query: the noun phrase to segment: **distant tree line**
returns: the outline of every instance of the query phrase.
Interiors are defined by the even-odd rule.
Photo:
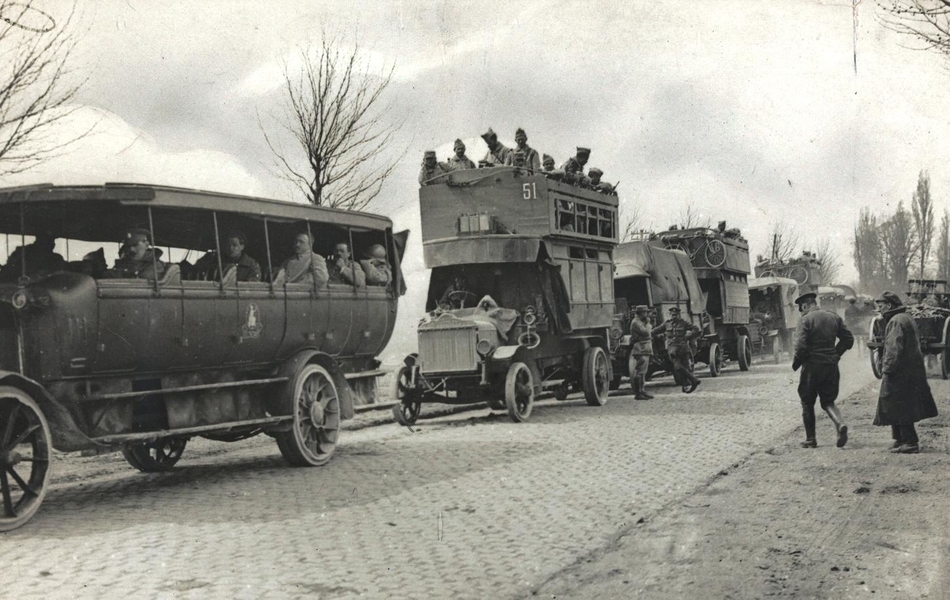
[[[908,278],[922,278],[950,279],[950,213],[945,209],[940,221],[939,232],[935,240],[936,227],[933,198],[931,194],[929,173],[921,171],[910,204],[910,211],[901,200],[892,213],[874,213],[867,207],[862,209],[855,225],[852,243],[852,253],[859,278],[859,287],[864,293],[875,294],[886,289],[901,292],[905,290]]]

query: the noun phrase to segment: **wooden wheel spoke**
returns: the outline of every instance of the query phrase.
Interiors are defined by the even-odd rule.
[[[0,471],[0,492],[2,492],[2,498],[5,514],[9,517],[16,517],[17,515],[12,500],[9,481],[5,470]]]
[[[15,470],[12,466],[8,466],[6,470],[14,479],[23,491],[27,494],[31,496],[37,497],[38,495],[21,477]]]
[[[4,447],[4,451],[8,451],[11,450],[21,443],[30,435],[41,427],[40,424],[34,424],[26,429],[17,436],[14,441],[7,446]]]
[[[17,414],[20,408],[20,404],[16,403],[12,407],[8,416],[8,420],[3,435],[2,442],[0,442],[0,448],[3,448],[5,452],[8,447],[8,443],[12,435],[16,420]]]

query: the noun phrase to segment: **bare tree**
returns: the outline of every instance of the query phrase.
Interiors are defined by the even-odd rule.
[[[708,216],[704,216],[700,210],[695,205],[692,201],[689,201],[680,211],[677,217],[679,228],[686,229],[697,227],[711,227],[711,221]]]
[[[842,267],[841,256],[838,248],[832,244],[830,238],[821,238],[815,245],[815,253],[820,260],[820,264],[817,269],[820,276],[820,280],[829,283],[835,282],[839,275]]]
[[[924,49],[938,52],[950,59],[950,0],[885,0],[879,3],[884,10],[883,23],[893,30],[917,39],[922,44]]]
[[[633,241],[645,232],[642,226],[642,211],[640,205],[636,204],[632,208],[626,207],[624,211],[625,223],[620,239],[621,243]]]
[[[912,210],[919,249],[920,268],[919,273],[919,278],[925,278],[925,270],[934,234],[934,209],[930,191],[930,178],[928,172],[920,171],[917,186],[912,198]]]
[[[77,42],[71,32],[72,11],[60,24],[51,15],[39,9],[32,0],[0,0],[0,81],[0,176],[23,172],[62,152],[71,144],[85,135],[88,131],[65,137],[53,133],[54,127],[78,109],[78,105],[72,104],[84,80],[77,80],[69,66]]]
[[[887,268],[888,284],[901,289],[906,285],[911,265],[920,251],[914,228],[913,218],[904,207],[902,202],[899,202],[895,213],[881,225],[881,237]]]
[[[935,251],[937,263],[937,278],[946,281],[950,281],[950,213],[945,209],[941,219],[940,229],[938,241]]]
[[[884,289],[886,277],[886,265],[883,245],[878,217],[872,213],[869,208],[865,207],[860,212],[857,224],[855,224],[852,251],[855,266],[858,272],[860,286],[865,293],[876,294]]]
[[[770,227],[768,244],[767,249],[768,253],[767,258],[773,262],[782,261],[792,258],[797,252],[800,244],[800,235],[794,228],[783,221],[772,222]]]
[[[390,106],[382,98],[391,83],[395,64],[376,74],[363,59],[358,43],[348,50],[338,38],[325,36],[317,49],[299,51],[300,73],[294,73],[289,64],[284,65],[286,102],[282,126],[293,137],[297,150],[292,154],[284,151],[274,136],[261,128],[284,178],[303,192],[312,204],[352,210],[362,209],[378,195],[384,182],[392,173],[400,157],[388,150],[399,125],[383,125]]]

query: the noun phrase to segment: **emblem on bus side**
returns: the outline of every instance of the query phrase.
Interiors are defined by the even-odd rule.
[[[259,310],[256,304],[250,303],[247,308],[245,319],[242,328],[242,337],[246,339],[255,339],[259,337],[264,325],[260,320],[259,315]]]

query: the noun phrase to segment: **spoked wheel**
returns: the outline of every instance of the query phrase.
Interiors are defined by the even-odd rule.
[[[340,401],[338,391],[329,372],[320,365],[310,364],[304,366],[298,373],[294,381],[293,412],[293,423],[290,431],[279,432],[275,435],[281,454],[293,466],[320,466],[326,464],[332,456],[338,440],[340,423]]]
[[[585,350],[582,377],[583,386],[586,402],[592,406],[603,406],[607,402],[611,377],[609,360],[603,348],[599,347],[591,347]]]
[[[708,265],[713,268],[719,268],[725,263],[726,257],[726,250],[724,244],[719,240],[713,239],[708,241],[705,247],[705,259]]]
[[[724,360],[723,351],[719,343],[713,341],[709,348],[709,355],[708,364],[711,377],[717,377],[721,374]]]
[[[30,396],[18,389],[4,386],[0,388],[0,494],[2,498],[2,511],[0,515],[0,532],[11,531],[26,524],[38,510],[45,495],[49,478],[51,453],[51,435],[47,421],[39,407]]]
[[[795,266],[788,270],[784,275],[785,277],[793,279],[800,285],[804,285],[809,279],[809,274],[808,270],[801,266]]]
[[[394,382],[392,397],[397,403],[392,409],[396,421],[403,426],[411,425],[416,422],[421,412],[421,393],[412,387],[412,368],[408,366],[402,366],[397,373]]]
[[[748,371],[752,363],[752,347],[748,336],[743,334],[738,336],[737,345],[737,360],[741,371]]]
[[[176,439],[164,439],[151,442],[130,444],[126,445],[122,448],[123,455],[130,465],[143,472],[162,472],[170,470],[180,460],[187,443],[186,439],[174,438]]]
[[[535,394],[533,377],[528,366],[522,362],[516,362],[510,366],[506,377],[505,388],[505,401],[509,416],[516,423],[526,421],[532,412]]]

